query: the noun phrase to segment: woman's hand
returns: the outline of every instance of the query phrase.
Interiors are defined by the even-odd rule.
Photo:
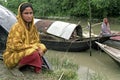
[[[41,49],[38,49],[39,54],[42,56],[45,54]]]

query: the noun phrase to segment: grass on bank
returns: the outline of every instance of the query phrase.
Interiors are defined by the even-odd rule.
[[[72,61],[74,60],[71,60],[71,59],[67,57],[63,57],[56,55],[52,56],[54,55],[50,55],[50,53],[46,55],[46,56],[48,60],[51,64],[53,68],[53,72],[48,73],[47,74],[45,70],[44,74],[45,72],[45,75],[50,76],[48,77],[53,79],[51,80],[81,80],[81,79],[78,73],[79,66]],[[88,71],[88,75],[86,79],[89,80],[105,80],[104,77],[100,76],[102,75],[98,73],[89,73]]]
[[[53,70],[52,72],[47,71],[49,72],[46,74],[46,70],[44,73],[47,75],[49,75],[49,77],[54,77],[54,80],[79,80],[78,77],[77,71],[78,69],[78,65],[73,63],[72,64],[72,60],[71,62],[68,58],[64,59],[61,58],[61,60],[59,57],[55,56],[53,57],[49,56],[48,60],[49,59],[48,61],[51,63]]]

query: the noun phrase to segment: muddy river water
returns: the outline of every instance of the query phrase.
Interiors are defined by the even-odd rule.
[[[99,50],[91,50],[92,55],[90,57],[90,51],[88,50],[89,51],[79,52],[62,52],[60,51],[48,50],[47,54],[48,53],[51,55],[63,57],[67,56],[69,58],[75,63],[79,65],[81,67],[85,68],[89,68],[91,70],[101,74],[102,76],[106,78],[106,80],[120,80],[120,66],[117,65],[119,64],[116,64],[112,58],[105,53]]]
[[[80,66],[80,67],[85,68],[89,68],[91,70],[99,73],[107,79],[104,80],[120,80],[120,66],[117,65],[119,64],[116,64],[114,60],[107,54],[106,53],[99,50],[93,50],[91,51],[92,55],[91,57],[90,55],[90,51],[88,50],[89,51],[79,52],[65,52],[50,50],[48,50],[48,54],[55,56],[60,56],[62,59],[65,55],[66,56],[71,59],[72,59],[72,61]],[[111,22],[111,30],[118,31],[120,30],[119,24],[112,24]],[[98,33],[99,35],[99,33],[101,29],[100,30],[100,25],[96,25],[98,26],[92,28],[94,32],[94,33]],[[83,25],[82,22],[81,25]]]

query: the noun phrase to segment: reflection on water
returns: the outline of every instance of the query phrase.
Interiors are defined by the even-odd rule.
[[[61,57],[61,59],[65,57],[69,58],[71,60],[80,66],[88,67],[90,69],[96,72],[100,73],[109,80],[120,80],[120,68],[114,61],[114,60],[105,53],[100,51],[92,50],[92,56],[89,55],[89,50],[84,52],[63,52],[51,50],[48,50],[47,54],[46,52],[46,56],[53,56],[53,57],[57,56]]]

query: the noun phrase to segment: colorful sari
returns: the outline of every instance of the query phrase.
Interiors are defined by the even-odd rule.
[[[3,56],[4,62],[8,68],[12,68],[18,65],[19,63],[24,57],[34,54],[35,51],[37,51],[37,49],[41,49],[44,53],[46,50],[46,49],[45,45],[40,42],[40,40],[38,32],[36,28],[33,23],[34,23],[34,18],[30,24],[30,29],[28,30],[25,25],[25,23],[22,18],[20,12],[20,7],[19,5],[17,19],[18,21],[14,24],[10,30],[7,40],[5,53],[4,51]],[[36,54],[35,55],[36,57]]]

